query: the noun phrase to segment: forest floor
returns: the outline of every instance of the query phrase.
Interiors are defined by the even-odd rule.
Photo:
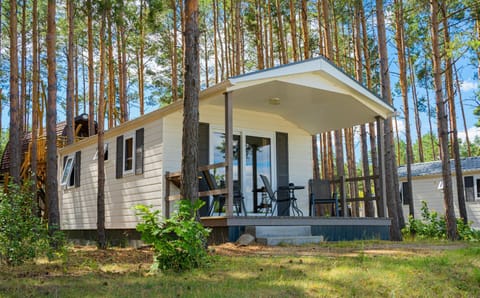
[[[342,297],[346,296],[371,297],[465,296],[470,297],[480,297],[480,245],[464,242],[439,242],[425,241],[419,242],[357,241],[298,246],[266,246],[258,245],[240,246],[230,243],[208,247],[212,257],[209,267],[182,273],[168,272],[153,275],[148,272],[154,255],[151,249],[114,248],[103,251],[92,247],[71,247],[65,255],[56,260],[38,259],[35,263],[14,267],[0,266],[0,297],[292,297]]]

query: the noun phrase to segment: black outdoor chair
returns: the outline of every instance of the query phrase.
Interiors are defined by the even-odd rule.
[[[240,185],[238,181],[234,181],[233,186],[233,205],[235,208],[237,216],[239,216],[241,212],[245,216],[247,216],[247,211],[245,206],[243,194],[242,194]]]
[[[295,198],[291,198],[287,196],[283,198],[280,198],[277,196],[278,192],[273,190],[269,180],[266,176],[262,175],[260,175],[260,176],[265,187],[266,192],[271,202],[273,207],[271,210],[271,215],[273,215],[278,207],[277,207],[279,203],[288,202],[289,205],[292,209],[293,214],[301,215],[302,214],[301,210],[299,210],[295,202],[290,201],[293,200],[291,199],[296,200]]]
[[[330,181],[326,180],[316,179],[310,179],[309,182],[310,211],[310,216],[316,216],[316,205],[323,204],[333,204],[334,208],[333,212],[338,218],[339,214],[339,206],[338,199],[336,193],[332,193],[330,189]]]

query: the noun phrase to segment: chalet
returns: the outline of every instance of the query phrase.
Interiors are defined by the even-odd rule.
[[[268,178],[274,188],[291,183],[304,187],[312,177],[312,135],[323,132],[375,121],[380,129],[384,120],[392,115],[394,109],[324,58],[318,58],[234,77],[200,92],[199,101],[200,118],[199,139],[199,160],[204,169],[210,170],[225,185],[220,187],[226,199],[225,210],[220,210],[221,215],[203,212],[202,222],[206,225],[219,228],[225,240],[234,240],[242,229],[251,225],[310,225],[314,235],[328,229],[328,239],[348,239],[348,235],[340,236],[336,229],[342,225],[362,236],[369,237],[388,238],[389,220],[385,218],[315,218],[307,216],[265,216],[259,206],[264,198],[257,189],[261,186],[260,173]],[[133,208],[137,204],[150,205],[161,211],[164,216],[168,216],[174,206],[171,201],[179,198],[178,177],[177,173],[181,168],[182,111],[184,102],[179,101],[113,128],[105,132],[105,171],[106,175],[105,190],[106,225],[109,235],[133,235],[138,219]],[[97,219],[96,195],[97,191],[97,137],[91,137],[59,150],[59,199],[61,228],[74,237],[87,238],[95,234]],[[308,215],[309,205],[308,192],[306,188],[295,191],[299,210]],[[243,195],[245,216],[237,216],[233,195],[234,185]],[[378,194],[379,200],[384,200],[384,195]],[[346,205],[346,200],[342,199],[341,204]]]
[[[408,208],[410,200],[413,200],[414,206],[415,218],[421,218],[421,201],[426,201],[430,210],[438,212],[440,214],[445,214],[443,195],[443,187],[442,168],[441,161],[435,161],[431,162],[419,163],[412,164],[411,168],[412,172],[412,195],[408,195],[407,184],[407,175],[406,166],[399,167],[398,171],[405,217],[408,217]],[[461,163],[462,169],[468,220],[472,222],[474,227],[480,228],[480,157],[469,157],[467,158],[462,158]],[[451,166],[453,192],[455,213],[458,218],[459,216],[457,189],[455,174],[454,162],[452,159]]]

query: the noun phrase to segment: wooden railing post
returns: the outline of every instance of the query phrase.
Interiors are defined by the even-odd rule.
[[[341,199],[342,203],[343,217],[348,217],[348,209],[346,195],[345,177],[344,176],[340,176],[339,178],[340,182],[340,189]]]
[[[165,173],[165,177],[164,181],[165,185],[165,189],[164,208],[164,214],[165,218],[169,218],[170,216],[170,199],[169,201],[170,193],[170,182],[168,178],[170,174],[170,172],[166,171]]]

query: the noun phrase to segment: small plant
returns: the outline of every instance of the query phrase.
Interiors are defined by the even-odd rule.
[[[447,239],[446,234],[446,222],[444,217],[440,217],[437,212],[429,210],[426,202],[422,200],[422,205],[421,209],[422,219],[414,219],[411,215],[405,227],[402,231],[405,236],[409,236],[418,237],[422,239]],[[460,240],[476,241],[480,241],[480,231],[473,229],[470,223],[465,224],[462,219],[457,219],[457,229]]]
[[[36,257],[43,254],[52,257],[55,251],[50,249],[50,243],[53,238],[61,244],[56,247],[62,250],[64,241],[62,232],[57,232],[53,235],[49,237],[47,225],[38,217],[33,214],[34,206],[33,195],[31,189],[31,183],[26,182],[22,187],[16,184],[9,184],[7,192],[0,192],[0,261],[9,265],[19,265],[28,261],[32,260]]]
[[[178,211],[170,218],[161,221],[159,216],[160,210],[152,211],[150,207],[139,205],[135,207],[137,211],[137,215],[141,217],[142,222],[138,224],[136,228],[142,235],[142,239],[145,243],[153,245],[154,251],[154,262],[151,268],[152,272],[159,269],[163,271],[169,270],[182,271],[200,267],[206,264],[208,260],[207,247],[207,240],[210,230],[203,227],[195,218],[197,211],[205,203],[199,199],[193,204],[187,200],[180,200],[178,207]]]

